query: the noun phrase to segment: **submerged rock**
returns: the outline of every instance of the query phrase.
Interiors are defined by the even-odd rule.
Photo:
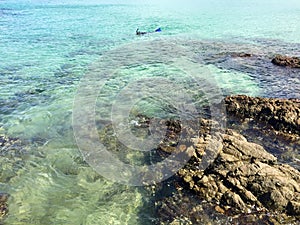
[[[3,217],[7,215],[8,211],[8,207],[7,203],[9,195],[5,193],[0,193],[0,223],[1,221],[1,220]]]
[[[214,204],[203,201],[198,200],[190,194],[186,193],[177,193],[172,196],[165,198],[157,203],[157,212],[159,219],[158,224],[162,225],[179,224],[213,224],[231,225],[233,224],[238,225],[261,224],[271,224],[275,225],[288,224],[298,224],[296,218],[290,217],[284,214],[274,212],[270,212],[262,210],[258,211],[254,211],[246,213],[241,213],[237,215],[231,216],[223,209],[219,206]]]
[[[0,134],[0,156],[3,156],[9,152],[14,151],[12,152],[16,152],[16,146],[20,146],[21,143],[19,139],[15,138],[11,138]]]
[[[0,135],[0,165],[5,165],[5,167],[1,166],[0,167],[0,183],[5,183],[9,182],[10,179],[16,175],[18,171],[24,164],[23,156],[25,155],[27,150],[25,148],[23,143],[19,139],[15,138],[8,137],[4,135]]]
[[[231,57],[238,58],[236,57],[242,58],[246,58],[254,56],[250,53],[245,53],[243,52],[239,53],[233,52],[235,53],[231,53]]]
[[[281,66],[296,68],[300,68],[300,58],[296,57],[292,57],[280,55],[276,55],[275,58],[273,58],[271,62],[276,65]]]
[[[236,96],[229,96],[225,98],[224,102],[226,106],[227,113],[231,115],[237,116],[242,119],[251,118],[257,121],[264,122],[268,124],[276,130],[287,134],[296,135],[300,135],[300,99],[281,99],[271,98],[251,97],[243,95],[238,95]]]
[[[157,213],[160,220],[160,224],[216,224],[217,220],[219,223],[220,221],[225,222],[227,218],[226,216],[220,213],[216,212],[214,208],[211,204],[203,202],[196,198],[191,197],[191,195],[183,192],[184,193],[177,193],[169,197],[167,197],[157,203]]]
[[[17,173],[24,163],[22,156],[25,152],[26,151],[20,139],[8,137],[6,136],[1,134],[0,137],[0,184],[3,183],[8,183]],[[8,203],[9,194],[1,192],[1,189],[0,191],[0,225],[3,219],[8,213]]]

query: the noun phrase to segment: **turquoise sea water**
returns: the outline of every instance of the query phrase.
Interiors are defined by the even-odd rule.
[[[102,119],[109,119],[110,105],[119,92],[130,83],[142,78],[164,77],[178,83],[183,83],[185,87],[195,98],[195,104],[201,105],[201,96],[197,97],[192,84],[181,80],[185,73],[203,79],[213,79],[214,85],[224,96],[228,94],[246,94],[256,96],[279,97],[300,97],[300,86],[299,71],[274,67],[269,60],[277,53],[300,56],[300,1],[289,0],[282,4],[278,0],[252,1],[194,1],[168,3],[138,2],[111,4],[101,4],[96,1],[83,3],[77,2],[15,1],[1,0],[0,8],[0,132],[9,136],[23,139],[26,153],[13,157],[1,156],[0,191],[11,194],[9,205],[11,209],[6,224],[152,224],[155,219],[155,214],[151,205],[151,194],[142,188],[130,187],[114,183],[100,176],[84,163],[75,142],[72,126],[73,100],[81,79],[90,72],[90,67],[99,66],[104,77],[107,68],[103,68],[102,61],[109,62],[110,58],[117,58],[121,64],[114,64],[115,74],[108,79],[99,97],[97,111],[102,115]],[[158,112],[163,113],[165,109],[148,102],[140,105],[141,110],[154,114]],[[249,59],[231,58],[227,56],[235,52],[248,52],[256,56]],[[137,26],[143,31],[151,31],[161,26],[162,32],[136,37],[135,32]],[[138,61],[129,67],[121,63],[130,57]],[[155,58],[164,55],[163,63],[155,63]]]

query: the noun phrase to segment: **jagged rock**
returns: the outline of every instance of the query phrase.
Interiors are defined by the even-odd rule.
[[[192,139],[193,156],[185,167],[176,174],[182,178],[183,190],[189,190],[201,200],[213,205],[215,210],[214,215],[224,214],[239,224],[247,224],[251,223],[260,224],[280,224],[285,223],[296,224],[300,217],[300,171],[288,165],[278,163],[277,158],[268,152],[260,145],[249,141],[235,130],[228,129],[224,132],[217,122],[201,119],[199,132],[196,137]],[[300,99],[277,99],[257,98],[245,96],[229,96],[224,101],[228,114],[238,117],[243,120],[255,120],[276,134],[281,133],[294,136],[299,141],[300,127]],[[191,207],[199,213],[191,214],[192,208],[188,209],[184,202],[193,202],[190,200],[166,198],[160,208],[165,218],[170,218],[169,222],[177,222],[182,220],[195,222],[202,213],[203,209],[194,205]]]
[[[271,98],[251,97],[243,95],[238,95],[236,96],[229,96],[224,99],[225,106],[228,114],[240,117],[241,119],[251,118],[257,121],[264,122],[268,124],[276,130],[282,132],[286,134],[296,135],[300,135],[300,99],[281,99]]]
[[[216,133],[212,135],[204,135],[201,139],[201,133],[197,144],[195,145],[196,153],[188,165],[179,171],[179,175],[187,185],[199,197],[209,202],[214,202],[226,211],[230,211],[234,214],[248,213],[252,211],[268,210],[280,212],[300,217],[299,209],[300,197],[300,172],[288,165],[278,164],[276,157],[269,153],[261,146],[247,141],[246,138],[232,130],[226,130],[226,133]],[[218,146],[214,149],[217,155],[206,169],[202,170],[196,165],[201,164],[208,148],[212,151],[211,146]],[[210,143],[220,143],[213,145]]]
[[[221,213],[225,215],[224,223],[229,224],[233,221],[243,224],[255,223],[270,224],[282,224],[282,222],[288,222],[295,225],[300,216],[299,208],[300,200],[300,172],[292,167],[288,165],[278,163],[276,157],[266,151],[262,146],[247,141],[245,137],[233,130],[228,129],[223,133],[217,122],[201,119],[200,123],[201,127],[198,138],[193,139],[194,154],[188,164],[178,172],[178,176],[182,178],[183,186],[184,190],[190,190],[195,196],[188,200],[184,197],[169,197],[162,200],[159,209],[159,214],[163,221],[168,221],[160,224],[168,224],[172,222],[184,221],[184,224],[203,222],[200,218],[204,218],[203,203],[195,203],[195,199],[201,200],[207,203],[215,209],[215,212],[208,213],[222,219]],[[214,222],[214,217],[207,217],[205,221]],[[208,163],[202,162],[208,160]]]
[[[177,188],[180,194],[176,193],[171,197],[164,198],[158,202],[158,214],[163,224],[177,223],[188,224],[211,223],[223,221],[223,224],[231,224],[232,220],[239,224],[259,223],[266,224],[282,224],[283,221],[294,225],[300,217],[299,209],[300,197],[300,172],[289,165],[279,164],[274,156],[266,151],[262,146],[254,143],[248,142],[246,138],[235,131],[228,129],[223,133],[217,122],[209,120],[201,119],[200,122],[201,127],[197,138],[192,139],[193,156],[187,165],[178,172],[177,176],[181,177],[182,181],[182,188]],[[182,195],[182,192],[187,190],[193,193],[189,195]]]
[[[157,203],[159,221],[161,225],[174,224],[214,224],[218,221],[223,220],[221,221],[226,221],[226,216],[220,213],[215,213],[214,207],[208,203],[202,202],[196,199],[185,193],[177,193],[172,196],[165,198]]]
[[[160,200],[156,203],[158,219],[157,224],[163,225],[176,224],[185,224],[183,225],[192,224],[221,224],[228,225],[237,224],[241,225],[256,224],[271,224],[275,225],[286,224],[297,224],[297,219],[286,215],[281,213],[271,212],[264,210],[242,213],[232,216],[229,211],[217,205],[205,201],[201,201],[190,193],[182,192],[178,193],[178,192],[173,195]]]
[[[276,55],[272,60],[271,62],[276,65],[281,66],[296,68],[300,68],[300,58],[296,57],[292,57],[280,55]]]

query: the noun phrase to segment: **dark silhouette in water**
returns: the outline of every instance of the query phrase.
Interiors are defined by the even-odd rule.
[[[147,32],[143,32],[139,31],[139,28],[137,28],[136,33],[136,35],[142,35],[147,34]]]
[[[136,35],[144,35],[148,33],[161,32],[161,28],[157,28],[155,31],[151,32],[143,32],[139,31],[139,28],[137,28],[136,33]]]

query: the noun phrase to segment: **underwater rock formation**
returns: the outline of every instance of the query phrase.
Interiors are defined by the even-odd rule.
[[[8,211],[8,207],[7,203],[8,199],[8,194],[4,193],[0,193],[0,221],[1,223],[1,219],[6,215],[7,215]]]
[[[10,179],[15,176],[18,171],[20,167],[24,163],[21,158],[21,155],[26,151],[23,146],[21,141],[19,139],[15,138],[8,137],[5,135],[0,134],[0,165],[6,165],[4,166],[0,166],[0,184],[9,182]],[[3,190],[0,189],[0,224],[2,224],[1,221],[8,213],[8,204],[7,202],[10,194],[2,192]]]
[[[287,164],[282,164],[278,163],[277,158],[268,152],[260,145],[248,141],[245,137],[233,130],[228,129],[223,132],[219,127],[218,123],[210,120],[200,119],[201,128],[198,137],[194,139],[193,149],[194,153],[188,164],[178,172],[177,176],[182,178],[182,189],[190,191],[194,197],[210,204],[215,210],[214,214],[219,213],[229,216],[234,219],[247,217],[244,221],[255,223],[259,221],[266,223],[281,224],[282,221],[290,221],[292,224],[300,218],[300,212],[299,208],[300,200],[300,172]],[[186,204],[181,207],[179,205],[184,203],[184,198],[180,198],[176,201],[169,197],[159,202],[159,207],[158,211],[163,215],[163,222],[167,218],[175,224],[179,221],[190,221],[191,223],[200,222],[199,215],[203,214],[203,208],[200,203],[186,211]],[[248,224],[240,222],[237,224]]]

